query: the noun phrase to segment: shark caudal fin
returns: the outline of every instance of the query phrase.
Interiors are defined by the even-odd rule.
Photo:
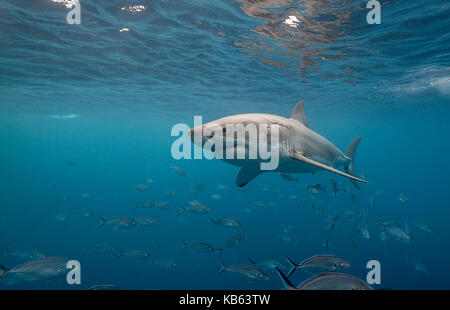
[[[345,167],[345,172],[351,176],[355,176],[355,172],[354,163],[356,151],[359,144],[362,138],[360,137],[356,137],[350,144],[347,148],[345,152],[346,158],[347,156],[350,160],[346,166]],[[359,189],[359,188],[358,184],[354,181],[352,181],[353,185],[357,188]]]

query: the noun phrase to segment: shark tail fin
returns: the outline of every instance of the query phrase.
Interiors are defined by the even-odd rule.
[[[218,273],[219,274],[224,273],[222,272],[226,271],[226,267],[227,268],[224,264],[222,260],[219,258],[218,260],[221,266],[221,268]]]
[[[248,258],[248,260],[251,264],[251,265],[255,266],[256,265],[255,261],[251,260],[253,259]]]
[[[278,275],[283,283],[285,289],[291,290],[296,289],[294,285],[292,283],[288,278],[286,275],[284,275],[282,271],[277,267],[275,267],[275,269]]]
[[[350,160],[346,166],[345,167],[345,172],[353,176],[355,176],[356,175],[354,165],[355,156],[357,148],[362,138],[359,136],[353,140],[346,149],[345,154]],[[356,182],[352,181],[352,182],[359,190],[359,187]]]
[[[292,275],[295,270],[299,267],[299,265],[292,261],[289,257],[285,256],[284,256],[286,260],[287,260],[291,267],[291,268],[288,273],[288,276]]]
[[[0,265],[0,279],[6,275],[9,270],[9,269],[6,268],[2,265]]]

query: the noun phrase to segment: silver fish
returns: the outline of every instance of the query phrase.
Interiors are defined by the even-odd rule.
[[[184,207],[180,205],[178,206],[181,208],[181,212],[178,215],[178,216],[182,214],[186,211],[199,214],[205,214],[211,212],[211,209],[208,207],[200,203],[192,205],[191,205],[187,207]]]
[[[397,224],[390,224],[392,225],[383,226],[382,229],[386,231],[398,239],[402,239],[408,241],[411,239],[410,235],[409,235]]]
[[[414,258],[408,258],[406,261],[409,266],[413,269],[418,271],[423,272],[423,273],[428,275],[429,273],[427,269],[424,265],[423,263],[418,260]]]
[[[219,194],[212,194],[209,196],[213,199],[218,200],[220,200],[224,198]]]
[[[170,204],[166,202],[162,201],[164,202],[155,202],[155,206],[159,208],[159,209],[166,210],[170,208]]]
[[[295,180],[295,183],[298,179],[299,178],[294,178],[293,176],[288,173],[278,172],[278,173],[281,177],[283,179],[290,182],[294,182]]]
[[[149,187],[145,184],[138,184],[134,186],[134,190],[137,192],[139,192],[146,191],[148,188]]]
[[[240,276],[243,276],[249,278],[253,280],[269,280],[270,278],[262,271],[258,268],[252,265],[243,265],[225,266],[223,262],[219,259],[220,264],[221,266],[221,270],[217,273],[220,274],[224,272],[224,271],[228,271]]]
[[[364,239],[370,240],[370,233],[366,226],[361,226],[359,229],[359,231]]]
[[[227,249],[232,248],[238,245],[241,241],[247,237],[247,234],[237,234],[230,237],[226,240],[224,244],[223,249]]]
[[[68,220],[79,213],[78,211],[76,212],[70,212],[72,213],[66,212],[62,212],[58,214],[57,213],[56,219],[60,221],[66,221]]]
[[[217,184],[216,188],[220,190],[226,190],[228,187],[222,184]]]
[[[155,206],[156,204],[157,203],[151,200],[143,200],[143,201],[137,204],[136,203],[136,208],[140,207],[145,208],[151,208]]]
[[[47,257],[34,260],[21,265],[12,269],[7,269],[0,265],[0,278],[8,275],[16,278],[17,280],[29,282],[52,278],[67,273],[66,265],[69,260],[65,258],[59,257]]]
[[[141,250],[131,250],[124,252],[118,249],[119,253],[120,254],[116,257],[119,258],[123,256],[139,259],[145,259],[149,257],[150,256],[149,253],[146,252]]]
[[[80,216],[85,217],[91,217],[95,216],[93,212],[90,210],[86,208],[82,209],[78,212],[79,217]]]
[[[153,260],[150,265],[151,266],[157,266],[170,269],[176,268],[177,266],[176,262],[173,259],[169,258],[161,258],[159,259]]]
[[[155,222],[153,219],[145,217],[137,217],[139,218],[135,218],[135,220],[139,226],[145,227],[146,226],[151,226],[156,223]]]
[[[186,176],[186,174],[180,167],[174,166],[170,166],[171,170],[172,169],[178,174],[182,176]]]
[[[269,258],[270,259],[264,259],[256,262],[250,259],[248,259],[251,264],[257,267],[264,269],[268,269],[272,270],[276,268],[283,269],[287,267],[280,262],[278,260]]]
[[[318,194],[323,193],[321,192],[326,192],[325,188],[320,184],[313,184],[315,185],[310,185],[307,187],[307,191],[311,194],[317,195]]]
[[[400,193],[397,199],[402,203],[404,203],[402,204],[406,203],[407,199],[403,193]]]
[[[350,264],[345,260],[341,258],[334,255],[326,254],[322,254],[320,255],[315,255],[311,257],[306,259],[298,264],[292,261],[289,257],[285,256],[286,260],[288,261],[291,266],[288,276],[292,275],[294,271],[298,269],[302,269],[307,271],[311,273],[319,273],[329,271],[340,271],[350,267]]]
[[[414,221],[412,224],[419,229],[423,231],[428,233],[433,234],[433,232],[429,227],[429,226],[422,222],[418,221]]]
[[[301,284],[298,287],[294,286],[287,276],[284,275],[280,269],[276,268],[276,270],[280,278],[284,285],[284,289],[291,290],[373,290],[373,288],[371,287],[358,277],[349,274],[339,273],[322,273],[318,275],[312,277]]]
[[[219,226],[235,228],[233,227],[239,227],[241,226],[239,222],[235,219],[230,217],[224,217],[217,220],[211,219],[212,223],[219,225]]]
[[[339,273],[322,273],[311,278],[302,283],[299,287],[300,290],[372,290],[374,289],[361,279],[355,276],[349,274]]]
[[[207,253],[217,251],[221,252],[223,250],[221,249],[217,249],[210,245],[210,244],[203,242],[197,242],[189,244],[185,243],[187,242],[182,241],[183,245],[182,249],[188,248],[196,252],[203,253]]]
[[[121,217],[115,218],[108,220],[106,220],[99,216],[99,217],[101,221],[100,225],[96,227],[99,228],[105,225],[111,225],[115,231],[121,229],[123,230],[132,228],[138,226],[138,222],[134,219],[125,217]]]
[[[177,193],[173,190],[168,190],[163,193],[167,196],[175,196],[176,194]]]

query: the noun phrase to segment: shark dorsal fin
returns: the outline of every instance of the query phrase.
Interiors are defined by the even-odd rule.
[[[304,103],[301,101],[299,101],[294,108],[290,116],[291,119],[294,119],[298,121],[304,125],[305,126],[309,128],[306,118],[304,110]]]

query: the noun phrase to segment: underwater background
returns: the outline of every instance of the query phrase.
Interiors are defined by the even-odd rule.
[[[69,0],[1,0],[0,5],[0,264],[9,270],[42,255],[78,260],[81,265],[81,285],[68,285],[64,276],[49,279],[13,278],[8,272],[0,281],[0,289],[82,289],[108,284],[124,289],[280,289],[284,286],[273,269],[264,269],[270,280],[249,280],[226,272],[219,274],[221,259],[227,267],[270,258],[283,263],[286,274],[289,268],[285,255],[297,262],[317,254],[335,254],[352,264],[346,272],[366,279],[368,260],[378,260],[381,265],[381,284],[373,288],[408,289],[449,289],[450,263],[449,190],[450,158],[450,6],[448,1],[381,1],[381,24],[367,24],[367,1],[224,0],[169,1],[155,0],[124,1],[80,0],[81,24],[67,24],[66,17],[74,2]],[[304,102],[309,126],[343,151],[356,136],[363,136],[355,161],[356,173],[370,182],[357,189],[346,179],[326,172],[292,175],[296,180],[287,181],[274,172],[260,175],[241,190],[234,185],[238,168],[217,160],[174,160],[171,154],[173,125],[183,123],[193,126],[193,115],[202,115],[204,123],[228,115],[254,112],[288,116],[299,99]],[[124,228],[107,221],[114,218],[147,219],[147,224]],[[382,221],[392,221],[408,235],[407,239],[383,232]],[[189,247],[182,249],[184,243],[206,242],[219,251],[200,253]],[[206,215],[180,210],[198,201],[212,209]],[[224,228],[210,221],[229,216],[239,221],[240,227]],[[299,269],[289,278],[297,285],[312,275]],[[223,247],[229,237],[243,234],[242,240],[229,248]],[[148,255],[117,255],[132,250],[144,251]],[[313,191],[310,185],[321,184],[325,190]],[[336,194],[331,186],[337,181]]]

